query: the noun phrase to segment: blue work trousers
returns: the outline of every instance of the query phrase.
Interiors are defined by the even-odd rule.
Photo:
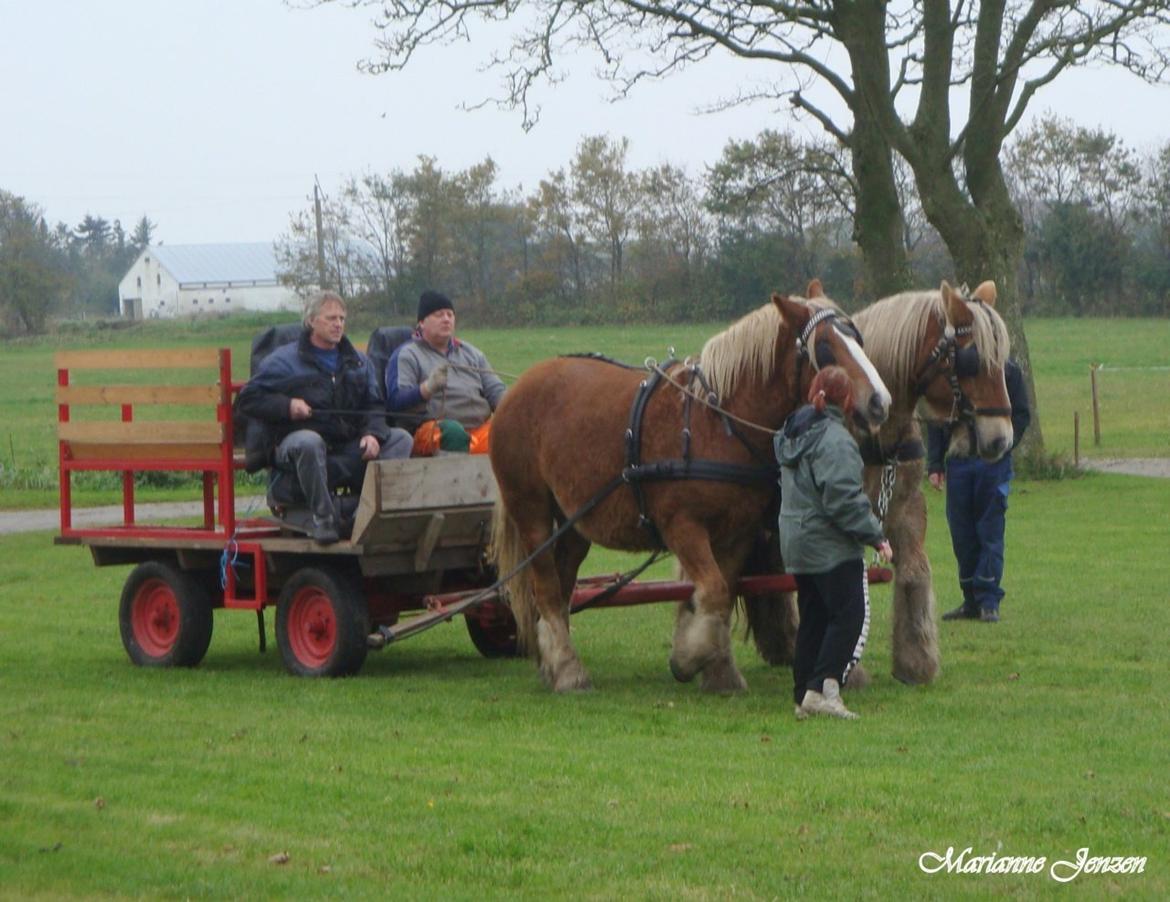
[[[995,463],[988,463],[977,457],[959,457],[948,459],[946,466],[946,513],[965,607],[973,612],[979,609],[998,610],[1004,593],[1001,587],[1004,565],[1005,518],[1012,475],[1010,454]]]

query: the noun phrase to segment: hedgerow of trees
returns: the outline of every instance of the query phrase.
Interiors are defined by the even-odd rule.
[[[144,215],[128,235],[119,221],[87,214],[74,229],[61,222],[51,229],[38,206],[0,188],[0,334],[34,334],[44,331],[51,318],[113,317],[118,314],[118,284],[137,255],[152,239],[156,225]]]

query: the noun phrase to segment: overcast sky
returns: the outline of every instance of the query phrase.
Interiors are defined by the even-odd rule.
[[[76,225],[86,213],[120,219],[128,231],[144,213],[158,224],[156,238],[170,244],[272,240],[287,227],[290,211],[305,205],[315,174],[330,192],[349,174],[412,168],[419,155],[432,155],[446,171],[462,169],[490,155],[500,167],[500,186],[532,188],[550,171],[567,165],[582,136],[603,133],[631,138],[630,164],[636,168],[669,161],[699,175],[729,140],[751,138],[765,127],[782,128],[789,120],[765,106],[702,116],[696,110],[733,93],[757,69],[728,59],[710,60],[680,76],[639,88],[630,100],[608,104],[609,88],[592,77],[590,61],[583,60],[565,84],[543,94],[543,121],[530,133],[522,131],[520,114],[491,108],[465,113],[459,106],[494,93],[498,76],[476,72],[484,53],[475,45],[429,50],[405,72],[372,77],[356,71],[356,62],[371,51],[374,33],[366,11],[337,7],[293,11],[276,0],[0,0],[0,187],[40,206],[49,222]],[[1125,75],[1096,72],[1072,73],[1041,97],[1034,112],[1050,111],[1123,134],[1130,144],[1143,151],[1170,138],[1170,87],[1150,88]],[[798,135],[815,135],[812,125],[793,124]]]

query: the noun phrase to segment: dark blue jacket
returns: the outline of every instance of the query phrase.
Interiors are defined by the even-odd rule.
[[[244,414],[262,421],[269,426],[273,446],[294,430],[309,429],[321,435],[330,447],[337,447],[368,434],[384,443],[389,436],[378,379],[366,357],[355,349],[349,339],[343,337],[339,347],[339,365],[336,375],[327,371],[313,353],[307,328],[297,342],[280,347],[265,358],[256,374],[245,385],[239,394],[238,409]],[[289,416],[289,404],[292,398],[302,398],[313,410],[312,418],[294,421]]]
[[[1004,369],[1005,381],[1011,409],[1011,416],[1013,431],[1013,450],[1020,443],[1031,421],[1031,416],[1021,368],[1015,360],[1009,358],[1005,363]],[[944,459],[951,440],[952,425],[930,423],[927,430],[928,446],[928,464],[927,468],[929,473],[944,473]]]

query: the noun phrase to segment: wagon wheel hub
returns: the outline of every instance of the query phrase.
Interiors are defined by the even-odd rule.
[[[296,595],[290,610],[288,631],[289,641],[296,656],[303,664],[312,667],[321,667],[328,661],[334,651],[337,639],[337,627],[333,606],[328,596],[319,587],[307,586]]]
[[[173,589],[161,580],[150,580],[143,584],[134,602],[131,615],[131,621],[136,638],[144,651],[153,656],[164,656],[173,646],[178,635],[180,623],[179,605]]]

